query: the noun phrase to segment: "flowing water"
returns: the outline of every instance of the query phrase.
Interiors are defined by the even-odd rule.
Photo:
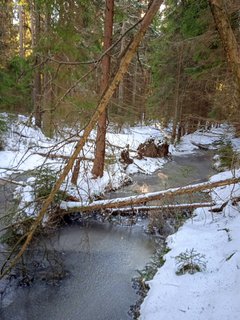
[[[37,281],[29,287],[22,287],[8,288],[1,301],[0,320],[121,320],[130,319],[128,312],[130,306],[137,300],[137,296],[131,284],[131,278],[137,275],[136,270],[144,267],[154,252],[155,244],[154,238],[144,233],[141,223],[132,227],[114,226],[108,223],[93,221],[83,224],[79,223],[64,227],[47,240],[47,246],[54,249],[61,254],[65,269],[69,271],[69,275],[61,281],[60,285],[50,285],[43,281]],[[179,186],[191,183],[196,183],[207,179],[208,175],[213,174],[209,161],[212,154],[206,153],[200,153],[195,155],[176,157],[160,171],[151,176],[139,175],[134,177],[135,183],[116,192],[111,194],[111,197],[127,196],[136,193],[159,190],[174,186]]]
[[[158,191],[173,187],[179,187],[184,186],[190,184],[194,184],[206,181],[208,177],[215,173],[214,169],[212,167],[211,160],[213,156],[213,151],[206,151],[204,152],[197,152],[193,154],[189,155],[177,156],[173,157],[172,161],[166,163],[162,169],[158,171],[151,175],[140,174],[134,177],[134,183],[123,188],[110,195],[111,198],[129,196],[133,194],[138,194],[142,193]]]

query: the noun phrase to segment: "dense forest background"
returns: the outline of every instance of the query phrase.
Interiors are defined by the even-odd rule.
[[[0,17],[1,21],[0,34],[0,111],[29,113],[35,116],[36,125],[42,128],[46,135],[52,136],[62,122],[71,125],[80,122],[82,126],[89,119],[101,96],[101,80],[102,74],[101,61],[103,57],[105,9],[106,1],[72,0],[68,1],[60,0],[1,0]],[[173,123],[174,136],[194,129],[200,122],[228,120],[235,123],[239,117],[239,96],[235,76],[214,21],[208,0],[167,0],[148,31],[146,36],[133,60],[127,73],[116,91],[108,109],[108,120],[117,124],[142,122],[156,119],[165,124]],[[111,49],[107,53],[111,58],[110,79],[114,74],[127,47],[149,5],[148,1],[124,0],[114,0],[114,9],[112,43]],[[238,1],[225,0],[221,2],[235,36],[239,41],[240,33],[240,18]]]

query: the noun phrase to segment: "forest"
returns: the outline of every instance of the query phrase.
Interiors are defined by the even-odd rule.
[[[86,123],[95,109],[103,91],[103,81],[108,84],[113,77],[143,16],[149,5],[147,1],[117,1],[106,4],[113,13],[105,17],[105,1],[45,1],[1,1],[1,69],[0,106],[2,111],[19,112],[31,114],[35,117],[36,125],[42,129],[46,135],[51,137],[63,121],[71,125],[77,122]],[[237,42],[239,37],[239,9],[237,1],[202,1],[165,1],[162,9],[155,15],[154,19],[123,77],[109,102],[108,113],[108,121],[117,122],[120,126],[124,122],[148,121],[156,119],[167,125],[171,120],[176,126],[191,130],[198,121],[207,119],[215,121],[228,120],[234,122],[239,116],[237,83],[239,54]],[[104,72],[102,65],[107,58],[112,61],[107,74],[103,76]],[[104,35],[104,22],[107,26]]]
[[[240,200],[240,3],[236,0],[68,0],[0,0],[0,267],[1,319],[95,319],[189,320],[194,319],[237,319],[239,312],[238,299],[240,257],[237,227],[239,223]],[[164,282],[173,284],[172,290]],[[30,299],[24,288],[29,289]]]

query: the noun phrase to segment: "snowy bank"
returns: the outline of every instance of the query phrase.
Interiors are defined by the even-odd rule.
[[[117,189],[131,181],[131,175],[139,172],[141,173],[150,174],[163,167],[167,160],[163,158],[153,158],[145,157],[140,160],[136,158],[136,150],[140,143],[145,142],[148,138],[153,138],[157,140],[163,140],[167,133],[159,126],[153,125],[151,126],[137,126],[128,128],[124,128],[118,133],[113,130],[113,126],[109,126],[106,138],[106,161],[104,173],[102,178],[93,179],[91,171],[93,165],[96,130],[92,131],[89,139],[81,152],[80,156],[90,160],[81,160],[80,170],[76,186],[70,183],[72,172],[69,173],[61,188],[70,195],[78,199],[83,203],[87,203],[92,200],[102,196],[107,192]],[[9,128],[5,135],[5,150],[0,151],[0,178],[5,178],[10,176],[19,172],[27,174],[27,178],[35,174],[29,170],[36,170],[40,171],[47,166],[51,170],[56,172],[56,178],[66,164],[67,159],[71,156],[77,142],[82,133],[78,128],[68,129],[51,139],[45,137],[39,129],[33,126],[31,121],[28,117],[22,116],[15,117],[3,114]],[[180,144],[176,148],[171,146],[171,152],[175,155],[180,155],[187,154],[198,149],[195,143],[199,143],[210,146],[228,137],[232,136],[232,128],[223,125],[219,128],[213,128],[205,132],[197,131],[196,133],[182,137]],[[31,207],[27,214],[35,215],[31,203],[34,198],[33,184],[26,182],[28,186],[19,188],[18,187],[16,197],[23,203],[23,207],[28,205]],[[129,144],[130,155],[133,159],[133,163],[129,165],[125,168],[119,161],[121,151]],[[49,153],[56,157],[44,157]],[[235,139],[235,145],[238,145],[239,141]],[[22,178],[26,180],[26,176]]]
[[[220,143],[232,139],[234,135],[234,128],[225,124],[223,124],[217,128],[213,127],[207,130],[198,130],[193,133],[184,135],[181,139],[179,144],[172,151],[175,155],[192,153],[199,149],[199,146],[205,149],[217,149]],[[240,143],[240,139],[236,139],[236,144]]]
[[[141,307],[141,320],[158,320],[162,319],[167,320],[190,320],[194,319],[201,320],[217,320],[221,319],[228,320],[240,319],[240,293],[239,289],[240,285],[240,237],[239,233],[240,217],[240,207],[239,203],[229,201],[221,213],[212,213],[210,208],[199,208],[194,211],[194,217],[190,219],[174,234],[167,238],[167,245],[171,250],[164,257],[166,261],[149,283],[150,290]],[[181,253],[185,253],[193,250],[200,255],[203,255],[199,264],[206,263],[206,269],[192,274],[186,272],[182,275],[177,275],[178,268],[176,259]],[[221,203],[234,197],[240,197],[240,184],[213,189],[211,193],[213,201]],[[232,176],[232,172],[228,171],[211,177],[210,181],[217,181]],[[234,174],[240,175],[239,171]]]
[[[45,137],[41,130],[33,126],[32,120],[24,116],[13,116],[6,114],[1,116],[6,122],[8,129],[6,133],[4,133],[5,149],[0,152],[0,178],[9,179],[14,173],[14,178],[19,172],[24,174],[17,179],[23,179],[26,186],[18,187],[15,194],[20,203],[20,209],[30,206],[26,211],[27,215],[34,216],[37,211],[32,204],[34,197],[34,187],[32,181],[26,178],[36,175],[36,170],[40,172],[47,167],[58,176],[66,162],[73,152],[74,148],[82,133],[76,128],[65,130],[61,135],[57,135],[51,139]],[[134,163],[129,165],[126,170],[119,161],[121,150],[128,144],[132,153],[131,156],[135,156],[138,145],[151,137],[162,140],[164,136],[164,132],[156,127],[144,126],[138,127],[124,128],[120,133],[116,133],[110,126],[106,138],[106,161],[104,173],[102,178],[93,179],[91,171],[93,164],[95,143],[96,131],[93,130],[80,155],[81,156],[91,160],[81,160],[80,170],[76,186],[70,183],[72,172],[70,172],[61,188],[69,194],[83,202],[88,202],[97,197],[101,196],[106,192],[117,189],[131,181],[130,175],[138,172],[149,174],[162,167],[166,160],[158,158],[154,159],[150,158],[145,158],[141,160],[134,159]],[[47,157],[48,153],[55,157]]]

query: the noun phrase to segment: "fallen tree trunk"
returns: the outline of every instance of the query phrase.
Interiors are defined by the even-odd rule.
[[[25,184],[25,183],[13,180],[12,179],[0,178],[0,185],[13,184],[25,187],[27,184]]]
[[[106,209],[104,209],[111,213],[118,212],[125,212],[132,211],[130,212],[142,211],[161,210],[173,210],[192,209],[202,207],[211,207],[215,206],[215,203],[211,202],[204,202],[202,203],[193,203],[177,204],[173,205],[145,206],[137,206],[120,208]]]
[[[200,183],[196,185],[190,185],[183,187],[177,188],[173,188],[157,192],[142,194],[142,195],[126,197],[122,198],[96,201],[92,203],[86,205],[82,205],[82,203],[73,202],[67,203],[68,202],[62,203],[61,208],[67,212],[90,211],[105,209],[115,208],[119,208],[127,206],[131,207],[137,205],[144,204],[151,201],[157,200],[161,200],[172,197],[182,195],[189,194],[202,191],[207,190],[214,188],[231,184],[240,183],[240,177],[238,178],[233,178],[219,181],[215,182],[208,182]]]
[[[211,145],[212,144],[207,144],[205,145],[191,141],[191,145],[192,144],[202,150],[209,150],[209,148]]]
[[[51,159],[63,159],[68,160],[72,157],[71,156],[67,156],[59,154],[45,153],[37,152],[33,153],[41,156],[44,157]],[[78,157],[75,159],[83,161],[94,161],[94,159],[92,158],[82,157]]]
[[[28,233],[24,236],[22,240],[25,240],[20,250],[16,255],[9,263],[9,265],[5,268],[6,264],[5,263],[0,272],[0,279],[4,277],[16,264],[24,253],[29,245],[38,226],[41,222],[47,210],[68,174],[72,168],[76,159],[83,148],[95,124],[106,109],[109,102],[120,82],[127,71],[130,63],[142,40],[155,15],[159,10],[160,6],[163,2],[163,0],[152,0],[150,4],[149,8],[142,20],[140,27],[137,33],[135,34],[126,50],[125,54],[121,60],[117,71],[111,82],[105,92],[103,93],[99,103],[92,117],[86,126],[82,136],[76,145],[73,153],[58,179],[52,189],[49,195],[42,205],[42,207],[37,216]],[[8,260],[12,257],[10,256]]]

